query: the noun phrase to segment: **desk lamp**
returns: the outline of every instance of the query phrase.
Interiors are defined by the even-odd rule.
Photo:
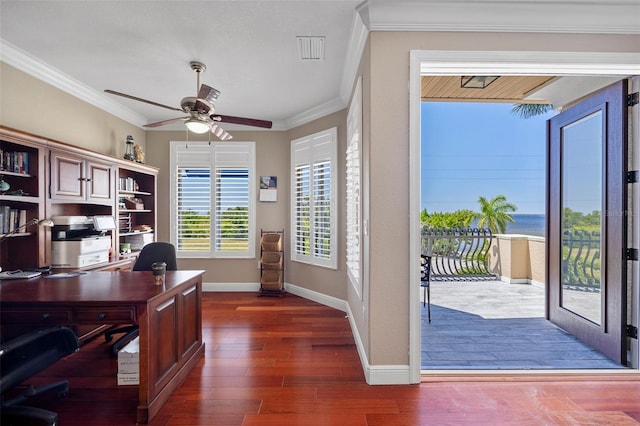
[[[43,227],[53,227],[54,225],[53,221],[49,219],[40,219],[34,218],[10,232],[1,236],[0,237],[0,244],[6,239],[7,239],[13,235],[20,232],[20,231],[29,227],[36,224]],[[0,266],[0,272],[2,269]]]

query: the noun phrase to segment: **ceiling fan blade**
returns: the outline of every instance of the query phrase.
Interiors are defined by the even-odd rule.
[[[199,99],[203,99],[213,104],[218,98],[221,92],[207,85],[202,84],[198,92],[197,97]]]
[[[182,109],[169,106],[137,97],[119,92],[114,91],[112,90],[106,89],[105,92],[111,94],[123,97],[141,102],[164,108],[181,112],[185,112]]]
[[[211,133],[212,133],[217,136],[220,140],[225,141],[232,139],[233,137],[223,129],[216,124],[211,124]]]
[[[159,127],[165,125],[182,120],[185,120],[189,117],[178,117],[180,118],[175,118],[161,121],[147,124],[146,124],[142,127]]]
[[[270,121],[241,117],[225,115],[213,114],[209,117],[213,120],[228,123],[244,125],[256,127],[268,128],[272,128],[272,122]]]

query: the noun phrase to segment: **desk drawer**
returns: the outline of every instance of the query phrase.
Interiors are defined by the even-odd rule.
[[[72,321],[72,313],[71,309],[59,308],[3,308],[1,316],[3,324],[14,324],[61,325],[70,324]]]
[[[76,323],[81,324],[111,323],[128,322],[135,322],[136,317],[134,306],[130,306],[126,307],[103,307],[81,308],[76,308],[74,318]]]

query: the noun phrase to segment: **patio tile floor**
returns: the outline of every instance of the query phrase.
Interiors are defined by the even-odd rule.
[[[431,324],[427,320],[427,308],[422,307],[422,341],[421,362],[423,370],[481,369],[486,370],[514,369],[618,369],[623,367],[573,337],[544,318],[545,295],[542,287],[526,284],[510,284],[499,281],[451,282],[434,281],[431,285]]]

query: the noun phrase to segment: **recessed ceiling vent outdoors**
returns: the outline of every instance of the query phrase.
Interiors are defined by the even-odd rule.
[[[298,36],[297,39],[298,51],[300,59],[304,61],[323,61],[325,58],[325,36]]]

